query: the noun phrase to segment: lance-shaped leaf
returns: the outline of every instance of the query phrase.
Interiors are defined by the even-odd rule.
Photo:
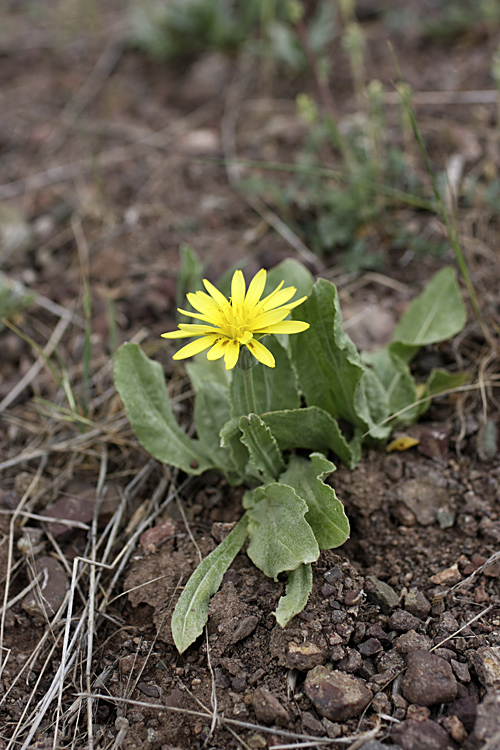
[[[349,466],[353,469],[353,453],[349,444],[341,432],[337,422],[330,414],[318,407],[314,406],[305,408],[272,412],[261,415],[261,419],[270,429],[276,440],[281,451],[298,448],[324,452],[331,450]]]
[[[364,431],[372,427],[365,394],[358,388],[364,373],[364,368],[354,344],[343,330],[340,308],[336,289],[334,285],[323,279],[319,279],[315,284],[309,298],[296,310],[291,311],[293,317],[310,323],[310,329],[302,333],[290,337],[289,345],[292,353],[292,361],[298,375],[299,384],[309,406],[319,406],[336,418],[342,418]]]
[[[219,588],[224,574],[242,547],[247,537],[247,519],[245,515],[217,548],[202,561],[190,578],[177,603],[173,615],[171,625],[173,638],[177,649],[181,653],[192,644],[201,633],[208,617],[209,601]]]
[[[288,572],[288,581],[285,591],[285,595],[280,598],[275,614],[278,623],[283,629],[291,619],[302,611],[307,603],[310,594],[312,590],[313,581],[312,566],[309,564],[301,564],[297,569]]]
[[[195,392],[194,409],[194,418],[197,436],[200,441],[203,450],[210,458],[217,467],[227,474],[236,470],[229,448],[222,448],[220,444],[220,432],[230,417],[228,389],[228,381],[222,360],[211,362],[204,357],[186,365],[186,369]]]
[[[313,276],[305,266],[298,260],[288,257],[268,272],[266,285],[263,296],[272,292],[283,281],[283,287],[293,286],[297,289],[295,298],[300,298],[309,294],[314,283]]]
[[[320,453],[312,453],[308,459],[297,456],[291,456],[287,470],[280,477],[280,482],[293,487],[299,496],[305,500],[308,509],[305,518],[312,529],[320,549],[330,549],[341,545],[349,538],[349,523],[342,504],[338,499],[332,487],[323,483],[323,479],[335,470],[335,466]]]
[[[448,339],[460,332],[465,325],[467,316],[466,309],[462,300],[454,269],[450,267],[444,267],[434,276],[420,295],[414,299],[398,323],[394,332],[392,348],[407,361],[413,357],[419,347]]]
[[[215,465],[205,453],[199,441],[190,438],[181,431],[174,417],[161,365],[151,360],[145,355],[137,344],[127,343],[122,345],[115,356],[114,365],[114,377],[116,387],[124,403],[128,418],[137,437],[146,450],[158,460],[177,467],[190,474],[200,474]]]
[[[240,418],[239,422],[239,426],[242,433],[241,441],[248,449],[250,456],[250,464],[256,471],[262,481],[271,481],[276,480],[285,467],[282,455],[276,440],[268,426],[255,414],[251,414]]]
[[[278,341],[275,336],[269,336],[264,340],[265,345],[274,356],[276,362],[274,369],[258,364],[252,368],[252,376],[256,413],[260,415],[265,412],[286,409],[298,408],[300,402],[300,398],[295,375],[288,356],[284,348]],[[247,403],[245,392],[245,374],[241,369],[235,368],[232,372],[232,376],[230,388],[231,416],[238,417],[248,414]]]
[[[311,528],[304,517],[308,509],[306,502],[298,496],[293,488],[281,483],[272,483],[256,489],[253,493],[253,507],[247,510],[249,543],[247,554],[254,563],[266,575],[275,579],[280,572],[294,570],[301,564],[314,562],[319,557],[319,548]]]

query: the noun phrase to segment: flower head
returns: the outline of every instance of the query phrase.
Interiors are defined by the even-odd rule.
[[[187,299],[196,311],[195,313],[179,309],[180,313],[204,322],[201,324],[179,324],[179,330],[162,334],[163,338],[187,338],[196,337],[196,339],[182,348],[174,355],[173,359],[185,359],[208,349],[207,356],[208,360],[216,360],[224,357],[226,369],[232,369],[238,361],[240,346],[246,346],[256,359],[270,367],[275,367],[274,355],[257,339],[266,334],[279,333],[287,334],[298,333],[310,328],[307,322],[285,320],[292,308],[301,304],[307,297],[289,303],[296,291],[295,287],[283,287],[283,280],[272,293],[260,300],[266,284],[266,271],[262,269],[252,278],[247,290],[243,274],[239,269],[234,273],[231,285],[231,296],[229,300],[205,278],[203,282],[207,293],[200,291],[188,294]]]

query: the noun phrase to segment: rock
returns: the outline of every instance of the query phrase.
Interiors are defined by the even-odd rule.
[[[496,750],[500,744],[500,694],[497,692],[489,691],[482,702],[477,707],[477,717],[474,727],[473,736],[480,742],[482,748],[484,742],[484,750]]]
[[[251,615],[244,617],[239,621],[230,637],[230,641],[231,645],[235,644],[247,637],[254,631],[259,621],[258,617],[254,615]]]
[[[445,507],[440,507],[437,512],[437,520],[440,527],[443,530],[450,528],[452,528],[456,520],[456,516],[455,512]]]
[[[428,636],[417,633],[413,628],[397,638],[394,642],[396,649],[403,654],[407,654],[419,650],[425,650],[429,651],[432,647],[432,641]]]
[[[268,690],[264,687],[260,687],[255,690],[251,697],[251,702],[257,718],[261,722],[265,724],[276,724],[280,726],[286,726],[289,722],[289,717],[288,713],[277,698]]]
[[[367,595],[368,599],[378,605],[383,613],[387,615],[399,605],[399,597],[392,587],[386,583],[378,579],[372,575],[368,575],[365,580],[365,592]]]
[[[456,661],[455,659],[451,659],[450,663],[453,671],[458,680],[464,683],[467,683],[471,681],[468,665],[465,663]]]
[[[297,669],[301,671],[308,671],[319,665],[324,663],[326,656],[325,652],[314,643],[306,642],[299,644],[290,641],[288,648],[285,665],[291,669]]]
[[[449,716],[442,719],[441,723],[453,740],[458,743],[463,743],[467,736],[467,732],[464,726],[458,717],[454,716]]]
[[[403,463],[400,457],[394,454],[388,454],[384,459],[383,464],[383,468],[384,472],[388,477],[391,481],[396,482],[402,478],[403,474]]]
[[[410,653],[407,657],[407,669],[402,679],[401,687],[404,697],[411,703],[415,703],[422,706],[431,706],[442,703],[449,703],[457,697],[457,682],[450,665],[435,654],[422,650]]]
[[[495,688],[500,685],[500,646],[491,646],[479,647],[473,656],[472,661],[478,677],[483,686],[488,689]]]
[[[433,583],[437,585],[442,585],[451,586],[457,583],[461,580],[461,575],[458,569],[458,564],[456,563],[450,567],[445,569],[430,577],[429,580]]]
[[[431,609],[431,604],[424,595],[424,594],[417,589],[410,589],[405,596],[404,602],[406,610],[416,617],[421,619],[428,615]]]
[[[456,750],[456,745],[445,730],[437,723],[429,719],[423,721],[407,720],[393,726],[391,730],[391,738],[401,745],[404,750]]]
[[[140,537],[140,543],[144,550],[149,553],[154,553],[161,544],[174,536],[176,531],[172,520],[167,519],[146,530]]]
[[[371,739],[358,748],[361,750],[388,750],[388,746],[379,741],[375,739]],[[403,750],[399,745],[393,745],[390,746],[389,750]]]
[[[376,693],[372,701],[371,708],[374,712],[379,714],[381,713],[390,714],[392,709],[391,702],[387,695],[383,691],[379,691],[381,692]]]
[[[415,516],[419,525],[424,526],[431,525],[436,520],[437,510],[441,507],[447,505],[448,498],[443,490],[428,480],[420,479],[409,479],[403,485],[399,491],[399,498]]]
[[[407,709],[406,719],[413,720],[421,722],[426,720],[430,718],[430,709],[427,707],[414,704],[410,704]]]
[[[471,695],[463,698],[460,698],[452,703],[448,707],[448,715],[457,717],[468,732],[472,731],[476,720],[477,710],[477,698]]]
[[[301,716],[303,732],[315,736],[322,736],[326,733],[326,729],[324,725],[309,712],[305,710]]]
[[[369,703],[372,697],[371,691],[359,680],[336,670],[329,672],[324,666],[319,666],[308,672],[304,686],[304,692],[319,713],[328,719],[340,722],[359,715]]]
[[[392,649],[386,652],[380,652],[375,659],[379,673],[389,672],[393,676],[404,667],[404,660],[400,653],[398,653],[396,649]]]
[[[339,660],[338,668],[348,673],[354,673],[358,671],[362,666],[363,662],[361,654],[357,651],[346,646],[346,655],[340,662]]]
[[[420,620],[416,617],[408,612],[399,609],[394,612],[389,619],[389,627],[393,630],[400,632],[407,632],[410,630],[416,630],[421,624]]]
[[[378,653],[383,650],[381,642],[376,638],[370,638],[359,645],[358,649],[360,653],[363,657],[369,657],[374,655]]]
[[[42,556],[34,560],[34,567],[28,569],[33,570],[34,576],[42,574],[37,586],[24,596],[22,603],[22,607],[28,614],[44,622],[53,617],[62,603],[69,588],[69,584],[66,570],[55,558],[48,556]]]
[[[75,526],[80,526],[80,528],[84,528],[83,524],[87,525],[91,523],[94,515],[95,497],[95,489],[94,487],[92,499],[88,493],[83,492],[78,496],[64,496],[53,504],[42,510],[41,515],[51,518],[55,518],[67,520],[68,524],[51,522],[46,525],[56,540],[60,540],[64,537],[71,535]]]
[[[441,429],[431,429],[423,429],[419,434],[419,444],[417,449],[421,454],[433,459],[443,462],[447,459],[449,444],[449,431]]]

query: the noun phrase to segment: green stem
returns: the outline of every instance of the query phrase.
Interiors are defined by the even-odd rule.
[[[242,371],[244,391],[245,407],[247,414],[257,414],[255,395],[253,380],[253,374],[254,358],[245,345],[241,347],[237,366]]]

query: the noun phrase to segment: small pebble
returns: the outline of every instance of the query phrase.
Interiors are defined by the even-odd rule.
[[[450,665],[444,660],[434,654],[427,651],[422,650],[409,653],[406,660],[407,668],[401,682],[402,695],[410,702],[422,706],[430,706],[453,701],[457,696],[457,682]]]
[[[411,614],[420,619],[422,619],[427,616],[431,609],[431,604],[424,595],[424,594],[417,589],[410,589],[405,596],[404,602],[405,608]]]
[[[399,605],[399,597],[392,587],[386,583],[378,579],[372,575],[368,575],[365,580],[365,592],[367,595],[368,599],[378,605],[384,614],[391,614],[389,613]]]
[[[410,613],[404,610],[398,609],[393,613],[389,619],[389,627],[393,630],[400,632],[406,632],[410,630],[416,630],[421,624],[419,619]]]
[[[372,697],[372,693],[363,682],[337,670],[329,671],[324,666],[319,666],[308,672],[304,685],[304,692],[319,713],[332,721],[343,721],[359,715],[369,703]]]
[[[369,638],[369,639],[359,644],[358,649],[360,653],[363,657],[369,657],[374,655],[378,653],[383,650],[381,642],[376,638]]]
[[[251,702],[257,718],[261,722],[265,724],[276,724],[283,727],[289,723],[289,717],[288,713],[277,698],[266,688],[258,687],[251,696]]]
[[[495,688],[500,686],[500,646],[491,646],[479,647],[473,656],[472,661],[478,677],[482,685],[488,689]]]
[[[432,641],[428,636],[417,633],[413,628],[397,638],[394,642],[395,647],[401,654],[407,654],[419,650],[430,650],[432,647]]]
[[[445,729],[435,722],[428,719],[423,721],[407,720],[393,726],[391,730],[391,738],[398,742],[406,750],[456,750],[456,745],[450,737]]]
[[[314,643],[306,642],[298,644],[290,642],[288,646],[288,653],[286,657],[285,665],[291,669],[297,669],[301,671],[308,671],[317,666],[325,662],[326,656],[325,652]]]

